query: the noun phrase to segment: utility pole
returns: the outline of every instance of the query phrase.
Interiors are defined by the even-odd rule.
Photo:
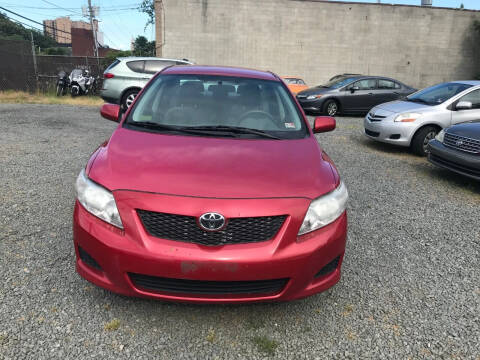
[[[155,44],[156,56],[161,58],[163,54],[163,41],[164,33],[163,35],[164,17],[164,11],[163,4],[162,0],[154,0],[155,22],[155,35],[156,33],[155,40],[156,40]]]
[[[30,30],[31,40],[32,52],[33,62],[35,77],[35,86],[39,85],[38,84],[38,77],[37,68],[36,57],[34,41],[33,36],[33,34]]]
[[[88,0],[88,9],[91,27],[92,27],[92,31],[94,43],[94,55],[97,59],[97,63],[98,61],[98,47],[96,31],[98,29],[95,29],[94,24],[94,14],[93,9],[91,5],[91,0]]]

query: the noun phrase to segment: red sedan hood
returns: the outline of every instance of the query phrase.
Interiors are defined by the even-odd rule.
[[[321,158],[321,150],[314,137],[298,140],[279,140],[257,139],[253,140],[187,136],[165,135],[118,128],[114,133],[108,143],[99,150],[88,175],[93,180],[111,190],[125,189],[148,192],[200,197],[231,198],[302,197],[313,198],[333,190],[335,183],[332,166]]]

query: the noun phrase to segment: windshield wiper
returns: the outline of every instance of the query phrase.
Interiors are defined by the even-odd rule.
[[[282,138],[270,134],[261,130],[254,129],[242,127],[230,126],[219,125],[217,126],[205,126],[185,127],[186,130],[200,131],[204,130],[211,131],[217,131],[230,132],[238,134],[251,134],[267,138],[279,140]]]
[[[408,98],[407,96],[406,100],[408,101],[422,103],[427,105],[431,105],[430,103],[422,99],[418,98]]]
[[[140,121],[136,122],[135,121],[131,122],[125,123],[128,125],[139,127],[156,130],[162,130],[187,133],[198,135],[215,135],[213,134],[209,134],[201,129],[197,129],[189,127],[185,127],[169,125],[148,121]]]

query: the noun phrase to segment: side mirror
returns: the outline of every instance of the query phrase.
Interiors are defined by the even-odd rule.
[[[352,86],[354,87],[350,88],[351,93],[355,93],[354,92],[359,90],[361,89],[357,86]]]
[[[319,133],[333,131],[336,127],[336,121],[333,117],[327,116],[325,116],[315,117],[313,131],[315,133]]]
[[[100,112],[101,116],[106,119],[112,121],[119,122],[119,120],[120,106],[116,104],[111,104],[107,103],[102,105]]]
[[[472,102],[466,101],[462,101],[458,102],[455,108],[457,110],[463,110],[472,109]]]

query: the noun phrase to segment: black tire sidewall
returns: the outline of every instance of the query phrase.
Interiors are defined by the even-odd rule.
[[[433,131],[437,133],[439,132],[438,128],[437,128],[433,126],[426,126],[417,131],[414,136],[411,143],[411,149],[416,155],[421,156],[427,156],[427,153],[424,151],[423,146],[424,141],[427,134]]]

